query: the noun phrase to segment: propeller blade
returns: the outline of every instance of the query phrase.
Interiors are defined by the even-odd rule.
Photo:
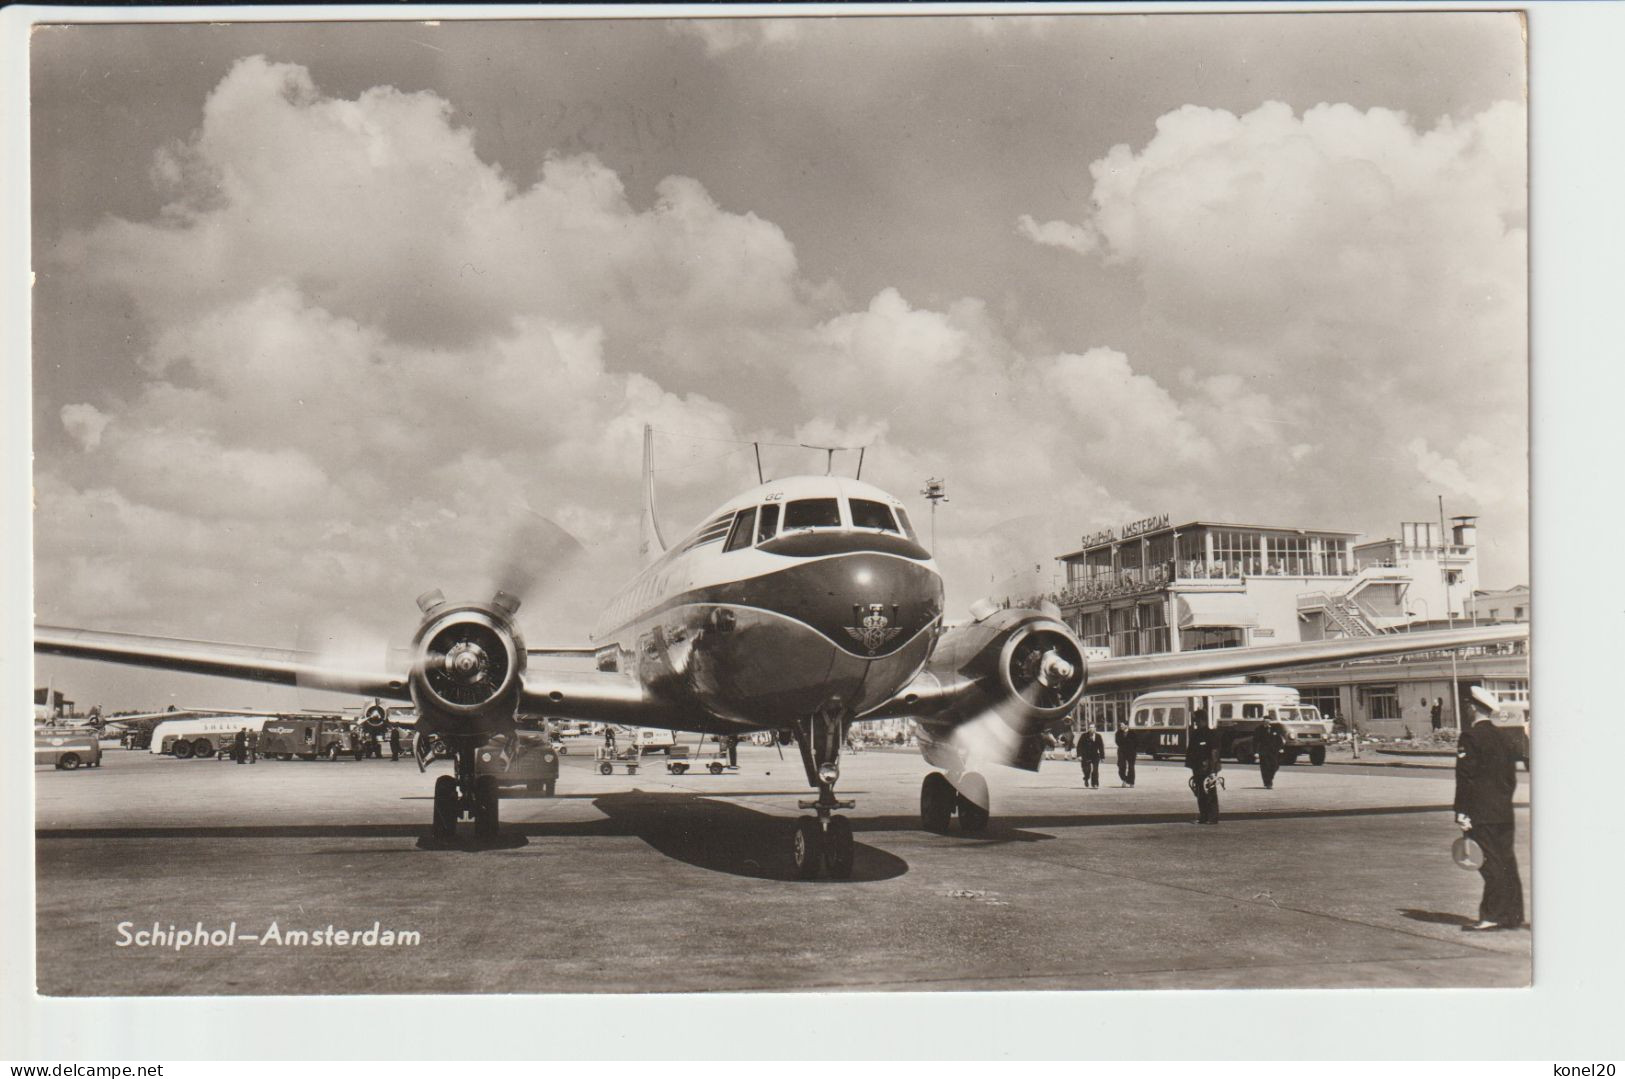
[[[523,506],[524,514],[509,533],[494,562],[492,584],[497,591],[513,597],[515,609],[521,603],[544,592],[560,581],[584,551],[584,547],[569,531],[527,506]]]

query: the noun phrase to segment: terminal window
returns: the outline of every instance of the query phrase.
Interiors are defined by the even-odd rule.
[[[1396,686],[1373,686],[1366,689],[1367,704],[1369,715],[1372,720],[1396,720],[1401,718],[1401,711]]]

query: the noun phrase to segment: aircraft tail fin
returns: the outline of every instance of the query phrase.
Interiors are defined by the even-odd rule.
[[[643,433],[642,476],[642,496],[643,502],[640,523],[639,552],[645,561],[657,557],[666,550],[666,543],[659,528],[655,497],[653,458],[653,431],[651,426],[646,424]]]

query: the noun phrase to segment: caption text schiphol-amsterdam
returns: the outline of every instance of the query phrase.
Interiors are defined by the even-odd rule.
[[[386,928],[376,921],[368,928],[339,928],[332,924],[312,929],[283,928],[275,920],[253,933],[240,930],[236,921],[214,928],[207,927],[200,921],[188,928],[154,922],[150,927],[137,929],[131,920],[118,923],[114,946],[122,948],[161,949],[177,951],[197,947],[234,947],[250,945],[260,947],[413,947],[423,943],[420,931]]]

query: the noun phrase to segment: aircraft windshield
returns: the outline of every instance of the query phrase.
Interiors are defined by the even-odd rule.
[[[777,503],[761,506],[756,541],[759,544],[772,538],[777,530],[780,507]]]
[[[868,528],[897,533],[898,529],[893,519],[890,508],[883,503],[860,499],[850,499],[850,506],[853,526],[857,528]]]
[[[785,506],[784,517],[784,527],[786,531],[797,529],[816,528],[839,528],[841,524],[838,499],[832,498],[817,498],[791,501]]]

